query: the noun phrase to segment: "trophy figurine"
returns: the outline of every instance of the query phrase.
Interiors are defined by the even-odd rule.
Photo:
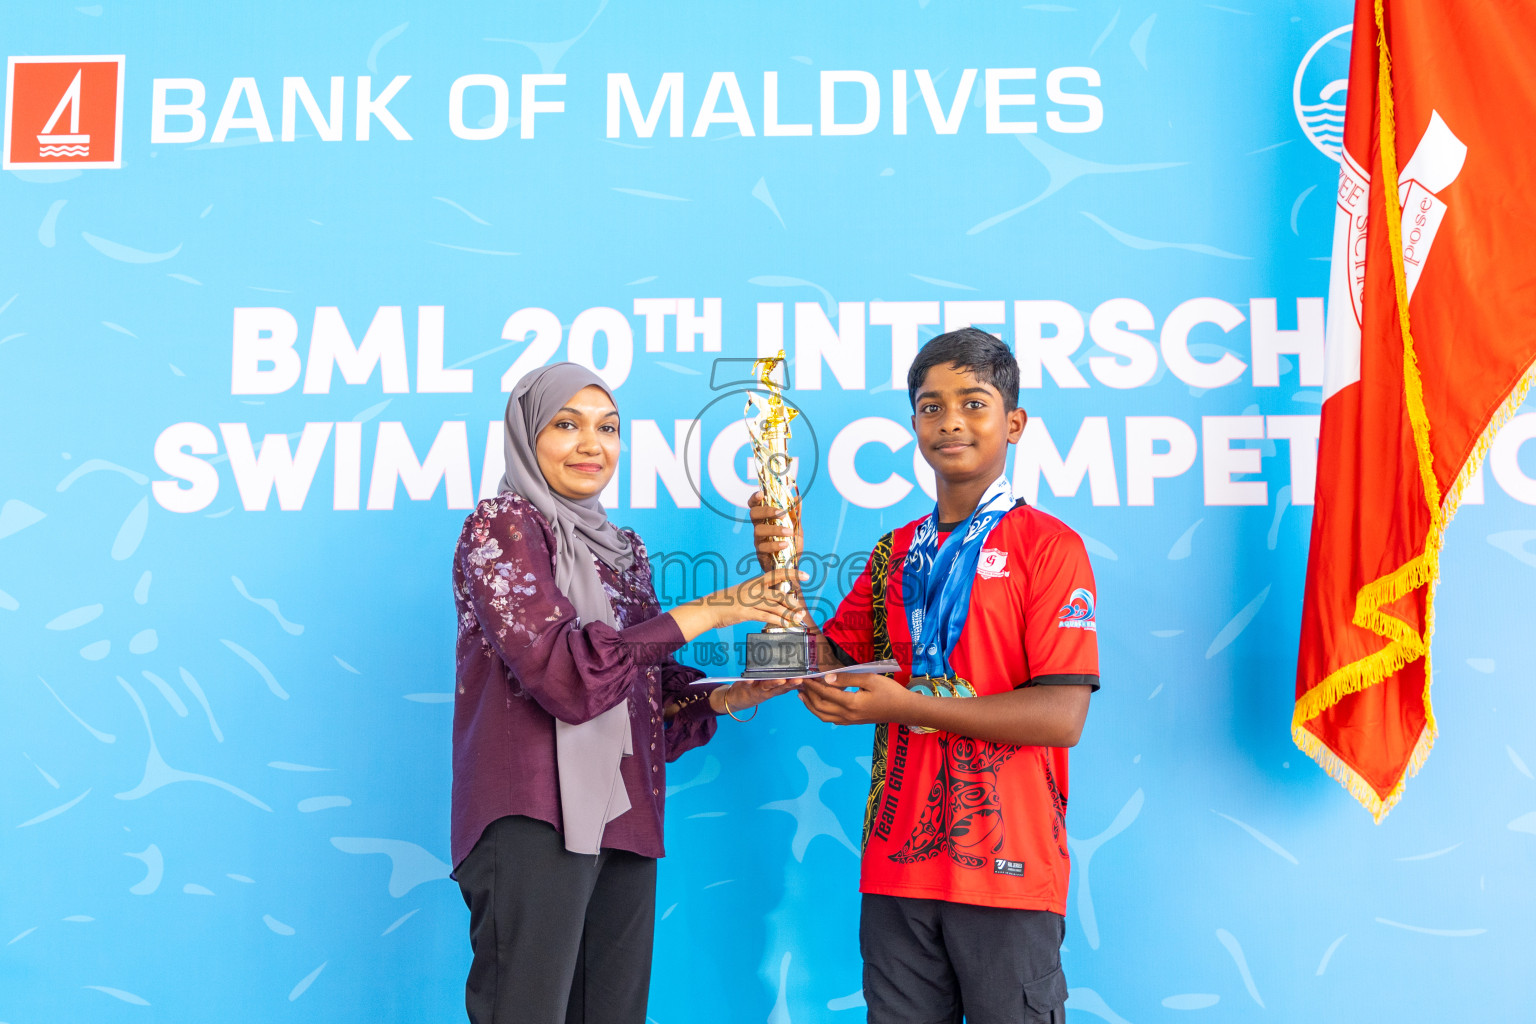
[[[776,525],[791,525],[791,534],[787,548],[774,554],[775,566],[782,568],[796,565],[800,553],[794,543],[799,524],[800,502],[794,479],[793,463],[788,453],[791,421],[798,413],[782,399],[783,384],[776,374],[782,375],[785,354],[781,349],[775,356],[756,359],[752,370],[763,390],[748,393],[747,419],[755,466],[764,502],[785,512],[789,524],[780,519]],[[765,627],[761,632],[747,634],[743,675],[748,678],[790,678],[818,672],[817,639],[808,629],[795,627]],[[786,581],[778,586],[786,593],[795,585]]]

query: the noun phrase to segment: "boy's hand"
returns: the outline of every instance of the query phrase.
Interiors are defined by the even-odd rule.
[[[891,722],[905,723],[913,702],[922,698],[889,676],[868,674],[852,674],[846,683],[839,683],[837,674],[830,674],[822,679],[805,679],[801,681],[800,696],[807,708],[821,720],[840,725],[880,724]],[[855,687],[852,691],[843,689],[844,685]]]
[[[766,571],[774,567],[774,554],[786,549],[791,539],[788,512],[765,504],[761,491],[754,491],[749,500],[749,509],[754,528],[754,546],[759,563]],[[803,552],[803,532],[796,527],[793,537],[794,550],[797,554]]]
[[[801,684],[801,699],[820,720],[841,725],[890,723],[1016,746],[1071,747],[1078,742],[1089,705],[1091,685],[1073,684],[1024,686],[1007,692],[961,699],[946,699],[914,692],[887,676],[850,674],[845,684],[858,689],[847,693],[835,675],[830,674],[822,680],[804,679]]]

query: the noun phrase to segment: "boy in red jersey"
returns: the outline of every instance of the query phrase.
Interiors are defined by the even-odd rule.
[[[823,666],[895,658],[901,667],[894,677],[859,675],[802,681],[801,699],[824,722],[877,725],[862,858],[860,942],[869,1024],[1010,1024],[1065,1021],[1066,987],[1060,964],[1069,864],[1066,827],[1068,747],[1076,745],[1098,677],[1094,582],[1082,540],[1063,523],[1013,498],[1004,472],[1008,447],[1019,440],[1028,416],[1018,405],[1018,368],[1011,351],[993,336],[969,327],[934,338],[922,349],[907,375],[914,427],[924,457],[935,470],[938,498],[934,513],[882,536],[859,580],[821,632]],[[786,541],[778,510],[759,505],[753,509],[758,556],[766,565]]]

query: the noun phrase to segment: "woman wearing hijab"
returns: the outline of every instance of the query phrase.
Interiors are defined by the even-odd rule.
[[[799,575],[783,569],[661,613],[644,546],[635,532],[610,524],[598,500],[619,456],[620,420],[611,392],[592,370],[562,362],[525,375],[512,390],[505,418],[506,471],[498,497],[481,502],[462,528],[453,569],[458,622],[451,847],[456,876],[471,913],[472,962],[465,993],[473,1024],[644,1024],[650,974],[657,858],[662,857],[665,763],[712,738],[718,714],[732,716],[792,687],[783,681],[753,681],[715,687],[689,685],[702,674],[678,664],[671,653],[708,629],[749,621],[798,625],[797,603],[777,585]]]

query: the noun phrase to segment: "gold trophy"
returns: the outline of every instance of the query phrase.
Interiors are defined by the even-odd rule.
[[[748,393],[747,422],[763,503],[785,511],[788,523],[782,518],[775,524],[791,526],[788,546],[773,555],[775,566],[782,568],[796,566],[800,552],[794,547],[799,525],[800,502],[788,449],[791,422],[798,413],[782,400],[785,354],[781,349],[775,356],[756,359],[752,370],[763,390]],[[818,672],[816,638],[805,627],[766,627],[760,632],[747,635],[743,676],[750,678],[789,678]],[[786,581],[778,585],[786,594],[795,586]]]

